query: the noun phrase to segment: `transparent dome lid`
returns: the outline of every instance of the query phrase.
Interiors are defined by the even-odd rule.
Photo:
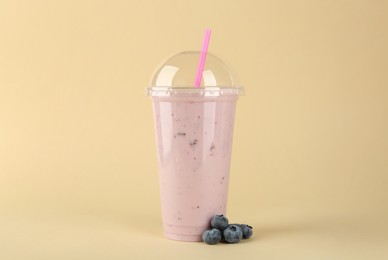
[[[147,90],[147,94],[150,96],[164,96],[187,95],[212,96],[233,95],[240,95],[243,93],[243,89],[237,84],[235,76],[224,62],[214,55],[207,53],[206,60],[202,76],[201,86],[199,87],[194,86],[195,77],[197,72],[198,62],[200,58],[200,51],[187,51],[176,54],[163,63],[153,76],[151,85]]]

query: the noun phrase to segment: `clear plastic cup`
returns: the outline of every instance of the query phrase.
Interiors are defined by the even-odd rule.
[[[204,231],[209,228],[210,220],[215,214],[226,214],[235,109],[238,97],[243,93],[243,89],[237,85],[233,75],[225,64],[215,56],[208,53],[205,67],[203,73],[201,87],[193,87],[200,52],[193,51],[180,53],[170,58],[158,69],[153,78],[151,86],[146,91],[153,101],[154,121],[156,133],[158,166],[163,227],[165,237],[175,240],[186,241],[201,241],[201,236]]]

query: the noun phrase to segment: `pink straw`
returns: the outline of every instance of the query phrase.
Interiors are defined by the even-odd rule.
[[[194,87],[200,87],[202,78],[202,74],[204,69],[206,57],[210,39],[211,31],[211,29],[206,29],[205,31],[202,48],[200,55],[200,59],[198,65],[195,81],[194,85],[196,86]]]

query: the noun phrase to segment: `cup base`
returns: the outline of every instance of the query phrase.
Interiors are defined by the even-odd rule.
[[[163,228],[164,236],[169,239],[173,240],[182,241],[193,242],[197,242],[202,241],[202,236],[203,232],[209,228],[208,226],[180,226],[164,223],[163,224]]]
[[[176,241],[189,242],[201,242],[202,240],[202,236],[200,235],[188,235],[176,234],[165,232],[164,233],[164,237],[168,238],[168,239]]]

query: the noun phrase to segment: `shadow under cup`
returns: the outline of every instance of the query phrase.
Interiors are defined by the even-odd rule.
[[[174,89],[174,95],[150,95],[153,102],[154,121],[156,133],[158,165],[163,226],[165,237],[175,240],[186,241],[201,241],[202,233],[209,228],[211,218],[215,215],[225,214],[227,207],[228,188],[230,168],[234,120],[236,102],[239,96],[237,92],[220,92],[216,95],[207,95],[194,89]]]

